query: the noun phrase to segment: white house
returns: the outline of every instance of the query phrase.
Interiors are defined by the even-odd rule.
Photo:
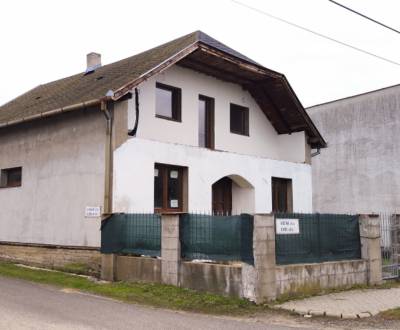
[[[311,149],[326,147],[325,142],[307,114],[284,76],[260,65],[201,32],[197,31],[135,56],[101,67],[100,54],[88,53],[88,67],[85,72],[37,87],[0,107],[0,167],[1,171],[0,206],[0,246],[23,245],[98,248],[100,244],[100,221],[106,214],[118,212],[215,212],[224,214],[281,211],[312,212]]]

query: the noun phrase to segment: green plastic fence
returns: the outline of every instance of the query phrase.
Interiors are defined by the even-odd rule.
[[[217,261],[244,261],[249,263],[253,263],[253,216],[246,214],[235,216],[220,216],[192,214],[186,214],[181,217],[180,228],[181,249],[182,257],[187,260],[191,260],[195,259]]]
[[[289,219],[299,219],[300,234],[276,234],[276,260],[277,264],[314,263],[328,261],[333,261],[355,259],[361,259],[361,251],[358,216],[330,214],[277,214],[276,219],[284,218]]]
[[[157,214],[114,214],[103,224],[101,232],[101,252],[104,253],[130,254],[152,256],[161,256],[161,216]]]

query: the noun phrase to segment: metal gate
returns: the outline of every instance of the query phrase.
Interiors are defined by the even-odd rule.
[[[396,214],[381,214],[381,242],[382,264],[382,273],[383,279],[390,279],[399,278],[400,272],[399,273],[400,265],[400,215]]]

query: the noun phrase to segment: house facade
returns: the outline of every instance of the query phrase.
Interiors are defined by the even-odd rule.
[[[316,212],[347,213],[361,214],[366,213],[398,213],[400,209],[400,170],[399,166],[400,144],[400,138],[398,133],[400,128],[400,84],[382,89],[334,101],[308,108],[307,111],[315,124],[326,139],[329,147],[323,150],[319,156],[313,158],[313,207]]]
[[[0,107],[0,167],[1,171],[0,206],[0,253],[3,246],[24,244],[97,249],[100,245],[100,222],[111,213],[201,212],[221,214],[266,213],[273,211],[312,212],[311,149],[325,147],[325,142],[307,114],[284,76],[258,64],[197,30],[193,33],[122,61],[101,66],[99,54],[88,54],[88,69],[83,73],[38,87]]]

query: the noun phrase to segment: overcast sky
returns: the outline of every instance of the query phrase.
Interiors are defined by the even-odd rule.
[[[49,1],[39,0],[31,1],[14,0],[2,2],[0,25],[1,42],[0,69],[0,105],[38,85],[83,71],[86,65],[86,53],[93,51],[102,53],[102,64],[114,62],[196,30],[201,30],[238,51],[267,67],[285,74],[304,106],[308,106],[400,83],[400,66],[388,63],[357,52],[300,30],[238,5],[229,0],[177,0],[161,1],[149,0],[141,1],[65,0]],[[395,61],[400,62],[400,35],[392,32],[334,5],[327,0],[238,0],[285,19]],[[400,0],[336,0],[399,30]]]

